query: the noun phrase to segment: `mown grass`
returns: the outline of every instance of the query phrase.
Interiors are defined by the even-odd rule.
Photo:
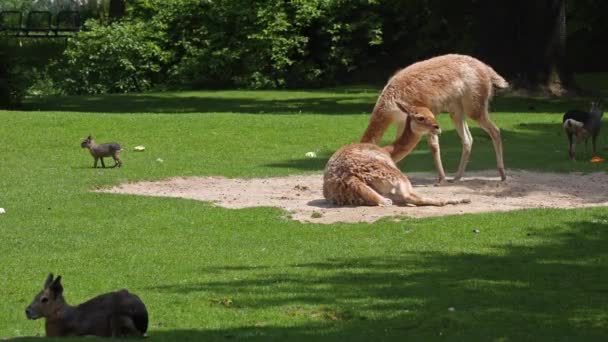
[[[0,336],[10,337],[43,334],[43,322],[26,320],[23,311],[50,271],[63,275],[67,300],[74,304],[100,293],[125,287],[141,296],[150,310],[150,338],[155,341],[244,340],[505,340],[603,340],[607,337],[608,211],[604,208],[572,210],[536,210],[399,221],[388,219],[372,224],[303,224],[287,220],[279,209],[265,208],[230,210],[195,201],[93,193],[88,190],[121,182],[189,175],[222,175],[232,177],[273,176],[320,171],[335,148],[361,137],[378,90],[359,88],[318,91],[225,91],[31,99],[23,111],[0,111],[0,205],[8,212],[0,216],[0,246],[2,302]],[[586,107],[585,101],[497,98],[492,118],[503,129],[506,167],[547,171],[605,171],[606,165],[589,163],[590,152],[574,164],[566,159],[566,138],[561,132],[561,113],[571,107]],[[117,140],[127,147],[122,169],[92,169],[92,158],[78,146],[81,138],[91,133],[101,141]],[[496,165],[490,139],[477,128],[472,128],[475,141],[469,170],[493,169]],[[460,144],[449,118],[443,115],[442,155],[448,171],[453,172],[460,156]],[[421,145],[401,166],[406,171],[432,171],[432,160],[427,148]],[[304,158],[307,151],[318,151],[319,159]],[[145,153],[132,152],[134,145],[145,145]]]

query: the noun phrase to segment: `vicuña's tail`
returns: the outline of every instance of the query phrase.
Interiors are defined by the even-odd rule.
[[[490,67],[489,66],[491,73],[491,78],[492,84],[498,88],[503,88],[501,89],[507,88],[510,86],[508,82],[494,70]]]

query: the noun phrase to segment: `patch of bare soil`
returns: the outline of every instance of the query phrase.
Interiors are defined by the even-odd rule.
[[[372,222],[387,216],[427,217],[471,213],[506,211],[529,208],[575,208],[597,206],[608,206],[608,177],[607,173],[575,174],[540,173],[524,171],[509,171],[507,182],[500,182],[495,171],[471,172],[461,181],[434,187],[435,173],[412,173],[408,175],[418,195],[440,199],[470,198],[471,203],[441,207],[423,207],[401,206],[379,207],[337,207],[326,202],[322,194],[322,175],[316,175],[247,179],[232,179],[221,177],[181,177],[158,181],[122,184],[113,188],[97,190],[101,192],[184,198],[211,202],[227,208],[266,207],[277,207],[287,210],[292,218],[299,221],[323,223],[348,222]]]

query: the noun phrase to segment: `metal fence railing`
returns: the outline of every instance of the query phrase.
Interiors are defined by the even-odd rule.
[[[49,11],[31,11],[24,16],[20,11],[9,10],[7,11],[0,11],[0,34],[24,37],[57,37],[68,36],[76,32],[80,31],[82,26],[79,12],[71,10],[63,10],[54,15]]]

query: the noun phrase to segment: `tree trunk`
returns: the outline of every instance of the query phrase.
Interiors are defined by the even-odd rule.
[[[9,73],[8,59],[6,55],[3,51],[0,51],[0,108],[8,108],[10,104],[10,98],[9,77]]]
[[[573,78],[566,62],[566,29],[565,0],[496,0],[481,0],[478,6],[475,32],[479,46],[478,52],[481,58],[510,80],[516,87],[547,90],[553,93],[560,94],[565,90],[573,86]]]
[[[109,18],[110,22],[117,21],[115,20],[120,20],[125,15],[126,9],[126,0],[110,0],[109,7]]]

